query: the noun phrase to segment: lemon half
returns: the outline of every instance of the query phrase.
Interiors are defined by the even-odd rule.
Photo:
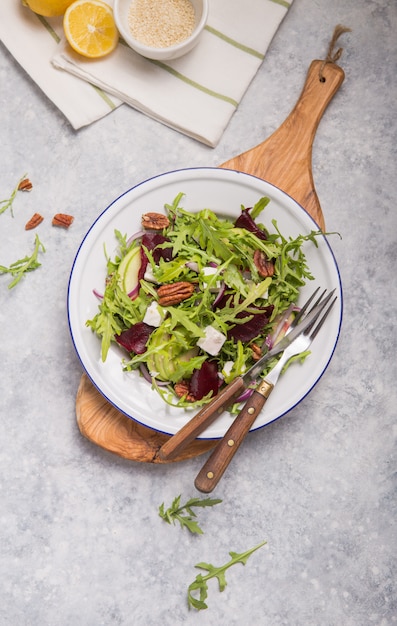
[[[117,47],[119,36],[118,31],[114,20],[112,7],[100,0],[76,0],[67,9],[64,16],[63,25],[65,35],[68,42],[73,49],[80,54],[86,57],[95,58],[103,57],[113,51]]]

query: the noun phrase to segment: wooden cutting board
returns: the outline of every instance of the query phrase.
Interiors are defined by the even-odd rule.
[[[224,163],[219,167],[237,170],[257,176],[275,185],[287,193],[305,208],[323,231],[325,227],[323,215],[313,181],[312,168],[312,147],[317,127],[327,106],[344,80],[344,71],[335,63],[316,60],[311,63],[303,89],[295,106],[283,124],[267,139],[255,147]],[[155,457],[158,450],[169,436],[145,427],[122,414],[99,393],[84,373],[76,396],[76,412],[78,424],[81,434],[95,444],[124,458],[140,462],[163,463]],[[195,440],[173,461],[179,461],[194,457],[208,451],[216,445],[217,440]]]

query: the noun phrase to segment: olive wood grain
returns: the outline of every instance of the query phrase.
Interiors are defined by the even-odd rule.
[[[322,61],[316,60],[311,63],[303,89],[295,106],[281,126],[266,140],[257,146],[224,163],[221,167],[253,174],[280,188],[303,206],[321,228],[325,230],[324,218],[314,184],[312,172],[312,147],[316,131],[325,109],[344,80],[344,71],[337,64],[329,63],[324,66]],[[320,68],[322,77],[320,81]]]
[[[310,66],[303,89],[297,102],[290,114],[280,127],[264,142],[224,163],[220,167],[237,170],[257,176],[275,185],[287,193],[304,207],[322,229],[324,229],[324,219],[313,181],[312,170],[312,146],[316,130],[324,111],[343,81],[345,72],[334,63],[328,63],[324,66],[323,61],[313,61]],[[93,385],[83,373],[76,398],[76,412],[78,426],[82,435],[95,444],[122,457],[139,462],[164,463],[157,455],[158,451],[167,440],[168,436],[143,426],[129,418],[109,404]],[[196,439],[171,461],[181,461],[201,454],[215,447],[218,440],[202,440]],[[324,80],[320,81],[320,67]]]
[[[157,463],[164,463],[161,459],[156,457],[158,449],[168,440],[169,436],[150,429],[125,416],[106,400],[90,381],[86,374],[82,374],[76,400],[76,409],[77,421],[81,434],[94,443],[101,447],[126,459],[142,462]],[[209,450],[216,445],[217,440],[195,440],[184,449],[183,454],[172,459],[176,461],[192,458]]]

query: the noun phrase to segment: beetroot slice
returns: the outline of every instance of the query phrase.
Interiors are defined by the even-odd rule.
[[[146,345],[149,337],[155,328],[143,322],[139,322],[130,327],[130,328],[115,336],[115,340],[130,353],[132,352],[136,354],[143,354],[146,350]]]
[[[258,336],[269,321],[273,310],[273,305],[269,305],[269,306],[258,309],[258,313],[253,314],[252,318],[241,324],[237,324],[228,331],[228,338],[234,339],[235,341],[240,340],[244,342],[248,342]],[[237,314],[237,318],[242,319],[252,314],[245,312]]]
[[[204,361],[200,369],[194,370],[189,386],[189,392],[193,395],[196,400],[200,400],[205,396],[212,391],[214,396],[218,393],[220,378],[219,380],[217,367],[215,363],[210,361]]]
[[[153,257],[156,264],[162,258],[167,261],[172,260],[172,249],[170,240],[162,235],[158,233],[145,233],[142,238],[142,243],[148,250],[153,251]],[[161,244],[165,243],[170,243],[170,247],[162,248],[156,248]]]
[[[166,261],[172,260],[172,248],[157,248],[157,246],[170,241],[169,239],[158,233],[145,233],[142,237],[141,245],[153,252],[153,258],[156,264],[162,258]],[[143,279],[148,263],[148,259],[142,246],[141,248],[141,266],[138,275],[138,280]]]
[[[265,231],[260,229],[252,218],[249,212],[252,208],[242,209],[241,214],[235,222],[235,226],[239,228],[243,228],[255,234],[259,239],[264,240],[268,240],[268,235]]]
[[[148,259],[143,248],[141,246],[140,251],[141,263],[140,268],[138,274],[138,284],[140,284],[140,279],[141,281],[144,277],[147,267],[148,263]]]

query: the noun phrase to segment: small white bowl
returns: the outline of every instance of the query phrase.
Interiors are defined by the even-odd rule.
[[[193,49],[196,45],[207,22],[209,6],[209,0],[190,0],[195,10],[195,26],[191,35],[180,43],[167,47],[153,47],[145,45],[135,39],[132,35],[128,21],[128,16],[130,7],[132,0],[114,0],[114,5],[113,9],[115,21],[120,34],[126,43],[134,50],[141,55],[147,58],[161,61],[175,59],[184,55]]]

